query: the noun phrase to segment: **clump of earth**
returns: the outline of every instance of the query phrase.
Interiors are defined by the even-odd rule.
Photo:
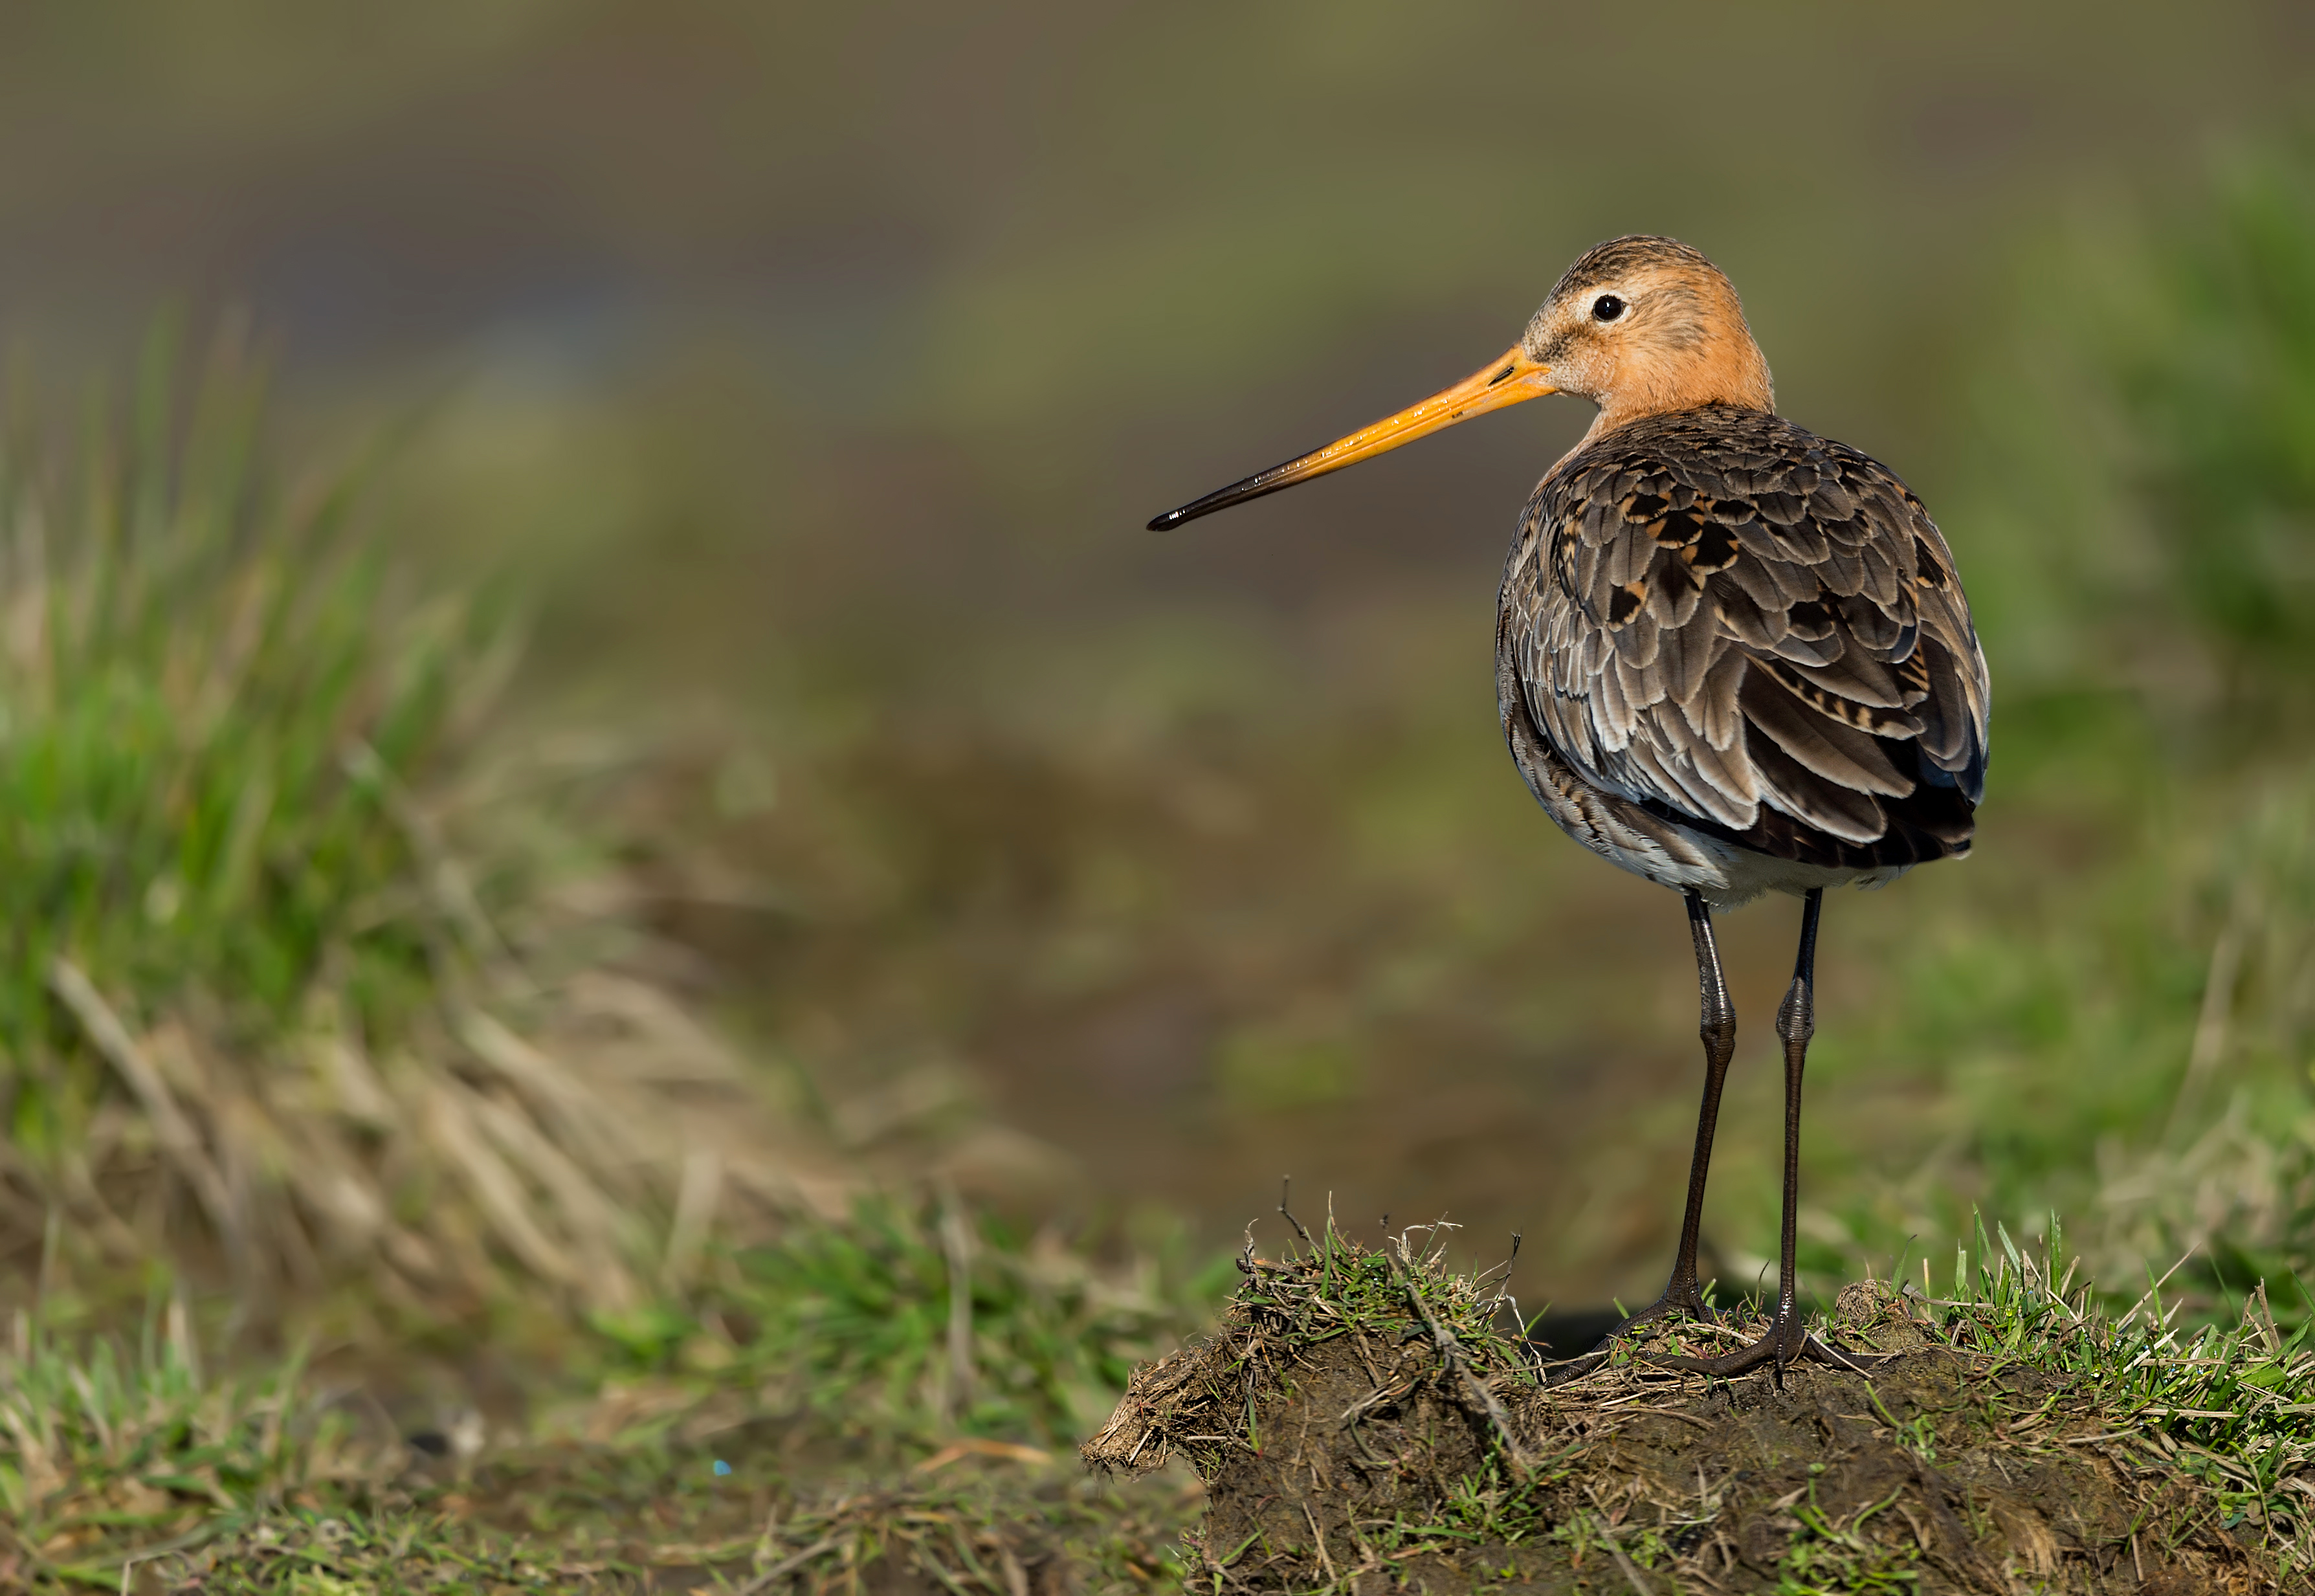
[[[1366,1596],[1405,1587],[1445,1596],[1465,1592],[2230,1592],[2310,1587],[2272,1552],[2257,1522],[2235,1522],[2145,1424],[2117,1423],[2086,1377],[1956,1340],[1903,1295],[1870,1282],[1845,1290],[1823,1334],[1863,1370],[1810,1363],[1721,1379],[1650,1364],[1646,1354],[1730,1351],[1762,1332],[1761,1323],[1681,1324],[1589,1365],[1545,1366],[1528,1345],[1493,1328],[1485,1295],[1419,1257],[1388,1257],[1332,1239],[1316,1256],[1280,1263],[1245,1258],[1247,1279],[1215,1336],[1140,1371],[1109,1425],[1082,1450],[1095,1467],[1138,1472],[1182,1456],[1207,1484],[1206,1515],[1188,1538],[1191,1585],[1221,1593],[1338,1589]]]

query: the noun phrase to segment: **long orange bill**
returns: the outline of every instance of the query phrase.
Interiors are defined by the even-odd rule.
[[[1531,359],[1516,345],[1503,357],[1466,379],[1412,406],[1322,448],[1268,469],[1154,519],[1148,526],[1150,530],[1168,530],[1202,516],[1294,485],[1387,451],[1479,414],[1557,392],[1548,367]]]

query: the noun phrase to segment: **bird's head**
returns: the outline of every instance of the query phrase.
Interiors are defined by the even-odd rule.
[[[1590,398],[1601,408],[1603,428],[1643,416],[1687,410],[1717,403],[1768,412],[1775,404],[1769,366],[1752,335],[1733,283],[1699,252],[1669,238],[1635,235],[1610,241],[1591,249],[1568,269],[1529,324],[1516,352],[1547,377],[1550,389]]]
[[[1489,411],[1554,393],[1577,394],[1600,406],[1593,434],[1645,416],[1724,403],[1763,411],[1774,409],[1770,369],[1750,331],[1734,285],[1699,250],[1668,238],[1631,235],[1593,246],[1567,270],[1512,349],[1460,383],[1342,439],[1155,519],[1150,529],[1163,529],[1344,467]]]

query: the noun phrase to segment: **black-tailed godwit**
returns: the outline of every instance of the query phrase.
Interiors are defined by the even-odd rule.
[[[1594,246],[1567,270],[1513,348],[1465,381],[1357,432],[1157,518],[1159,530],[1340,468],[1488,411],[1559,392],[1591,399],[1599,413],[1582,440],[1546,473],[1522,513],[1502,581],[1496,633],[1497,685],[1503,727],[1514,761],[1546,812],[1574,838],[1622,868],[1684,894],[1699,969],[1706,1073],[1681,1239],[1666,1290],[1619,1330],[1679,1311],[1707,1318],[1696,1260],[1709,1157],[1735,1026],[1710,917],[1776,889],[1804,899],[1796,972],[1776,1021],[1785,1056],[1786,1108],[1778,1298],[1770,1330],[1754,1343],[1719,1358],[1668,1360],[1717,1373],[1833,1355],[1809,1336],[1795,1299],[1800,1093],[1813,1017],[1814,957],[1823,890],[1848,883],[1881,885],[1918,864],[1967,853],[1988,758],[1988,673],[1949,549],[1917,497],[1875,459],[1777,416],[1770,371],[1728,279],[1697,250],[1666,238],[1630,235]]]

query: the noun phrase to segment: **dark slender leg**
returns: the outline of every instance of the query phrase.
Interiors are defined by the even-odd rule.
[[[1702,1299],[1697,1257],[1707,1179],[1724,1085],[1735,1040],[1735,1015],[1725,981],[1707,906],[1693,889],[1685,897],[1697,961],[1699,987],[1699,1035],[1705,1049],[1706,1071],[1682,1226],[1673,1268],[1665,1290],[1654,1303],[1627,1318],[1611,1335],[1621,1334],[1639,1324],[1682,1312],[1702,1320],[1715,1317]]]
[[[1807,1045],[1814,1033],[1814,962],[1823,891],[1806,892],[1794,980],[1778,1013],[1777,1030],[1784,1050],[1786,1086],[1785,1146],[1778,1305],[1768,1334],[1752,1345],[1723,1357],[1712,1359],[1663,1358],[1660,1362],[1730,1375],[1773,1361],[1779,1384],[1783,1369],[1805,1358],[1855,1368],[1858,1361],[1833,1353],[1808,1335],[1796,1305],[1796,1227],[1801,1092]]]
[[[1803,1334],[1796,1310],[1796,1222],[1801,1102],[1806,1049],[1814,1033],[1814,966],[1823,891],[1817,888],[1806,893],[1793,982],[1778,1010],[1777,1027],[1785,1059],[1785,1118],[1778,1299],[1770,1337],[1779,1370],[1796,1357]]]

